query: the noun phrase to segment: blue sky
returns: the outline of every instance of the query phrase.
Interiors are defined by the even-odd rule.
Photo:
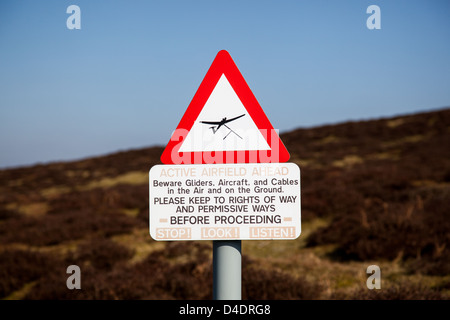
[[[307,1],[122,1],[79,0],[31,1],[1,0],[0,5],[0,167],[10,167],[81,158],[135,148],[166,144],[185,111],[218,51],[226,49],[231,55],[274,127],[284,132],[300,127],[308,127],[351,120],[370,119],[450,107],[450,1],[375,0]],[[71,30],[66,27],[67,7],[74,4],[81,8],[81,30]],[[368,30],[366,8],[374,4],[381,8],[381,30]]]

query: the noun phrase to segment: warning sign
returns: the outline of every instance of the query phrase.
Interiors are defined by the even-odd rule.
[[[242,75],[228,52],[222,49],[217,55],[194,96],[161,156],[161,161],[165,164],[197,164],[242,163],[270,163],[287,162],[290,156],[286,148],[256,99]]]
[[[252,164],[154,165],[149,173],[150,225],[150,235],[156,240],[220,240],[295,239],[300,235],[301,229],[300,169],[295,163],[256,163]]]

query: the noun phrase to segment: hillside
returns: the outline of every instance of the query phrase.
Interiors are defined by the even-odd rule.
[[[450,108],[438,111],[368,121],[350,122],[288,132],[280,136],[292,156],[290,161],[299,164],[302,174],[302,235],[295,241],[243,241],[243,299],[450,299]],[[0,298],[7,299],[212,299],[212,242],[155,242],[148,235],[148,172],[151,166],[158,163],[162,148],[155,147],[71,162],[54,163],[0,171]],[[368,290],[366,286],[366,267],[374,264],[381,267],[382,290]],[[68,290],[66,268],[73,264],[80,266],[82,275],[82,290]]]

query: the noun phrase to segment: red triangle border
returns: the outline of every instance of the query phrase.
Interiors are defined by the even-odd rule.
[[[217,55],[205,76],[198,89],[161,156],[162,163],[167,164],[197,164],[220,163],[252,163],[287,162],[290,156],[286,148],[271,124],[230,55],[227,51],[221,50]],[[223,73],[239,98],[257,127],[266,139],[271,149],[272,150],[218,151],[188,152],[178,152],[183,140],[191,129],[219,80]]]

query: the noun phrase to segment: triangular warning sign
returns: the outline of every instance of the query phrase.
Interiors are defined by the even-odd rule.
[[[289,158],[289,154],[249,87],[228,52],[222,49],[217,55],[171,138],[161,157],[161,161],[166,164],[198,164],[221,163],[251,163],[286,162]]]

